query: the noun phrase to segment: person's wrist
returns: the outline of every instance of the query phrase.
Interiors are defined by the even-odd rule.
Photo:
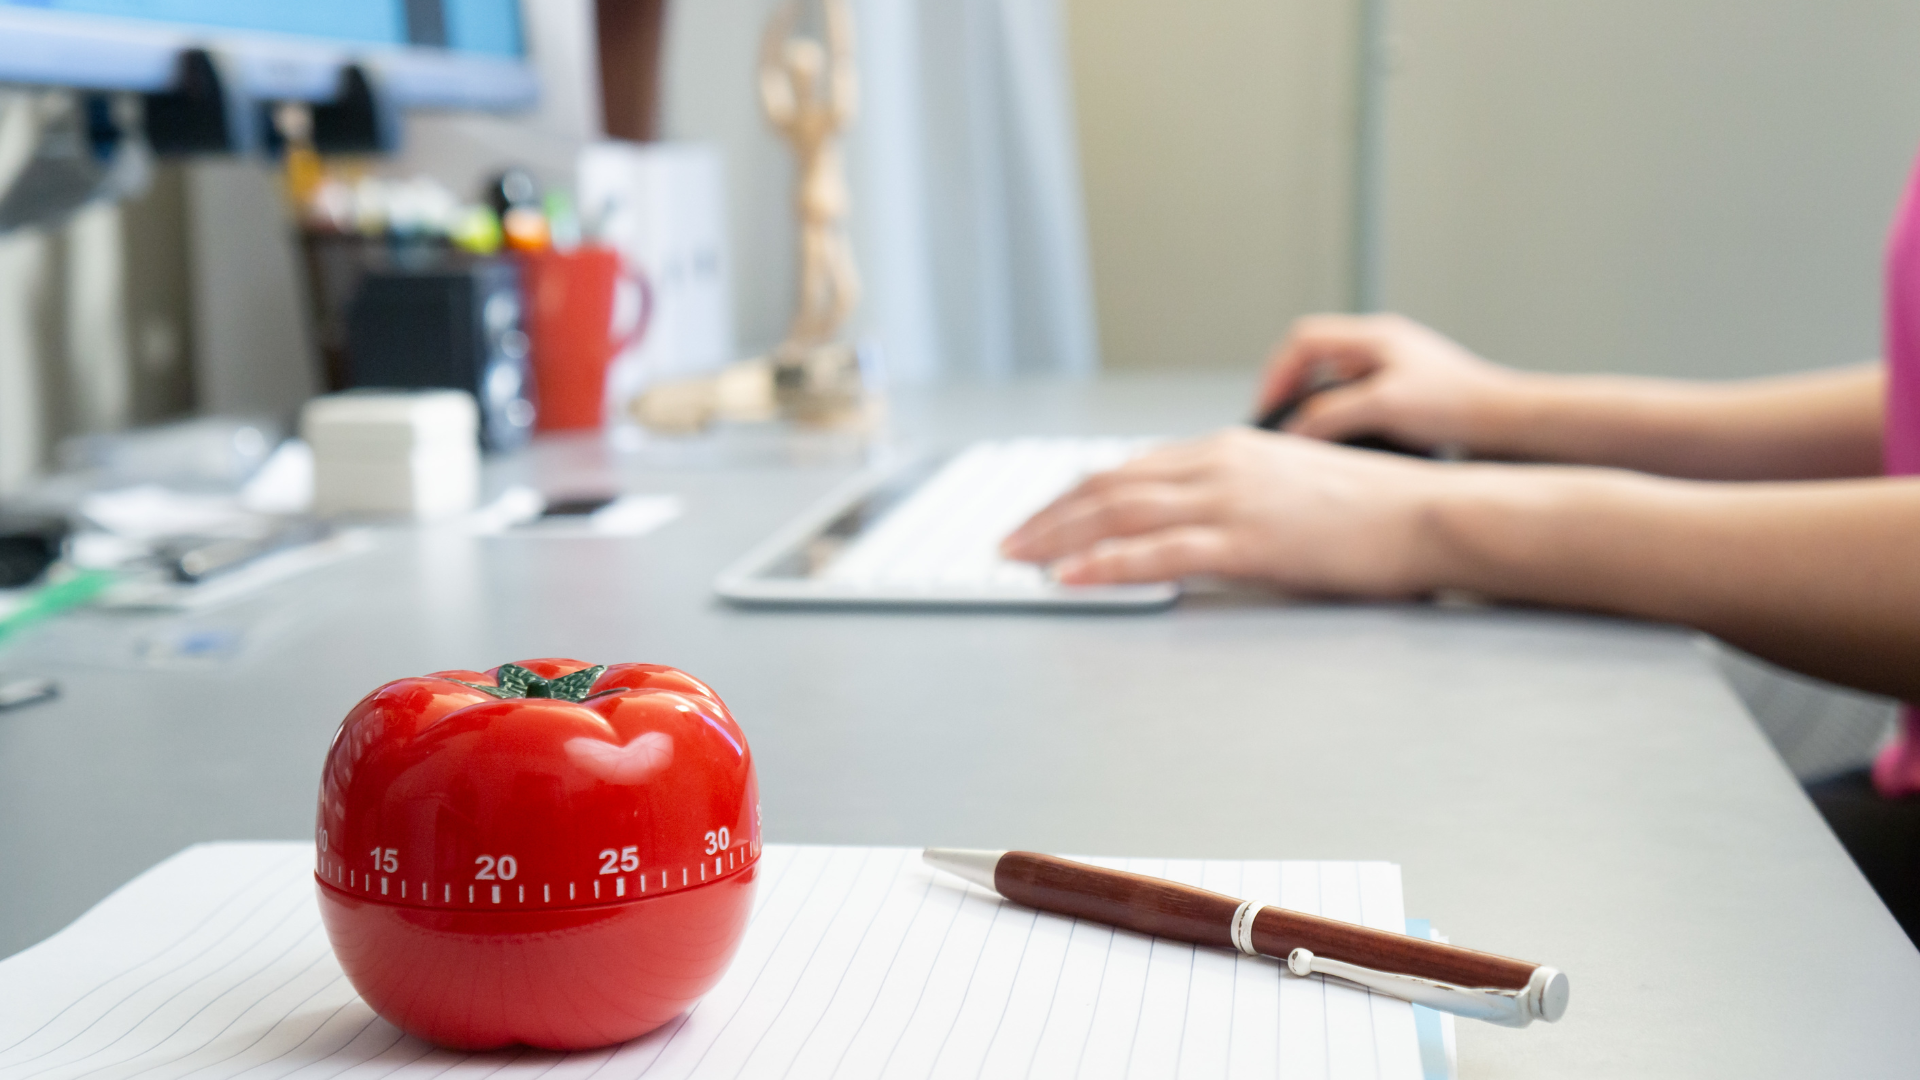
[[[1493,597],[1506,597],[1512,592],[1513,576],[1522,568],[1511,565],[1516,551],[1524,549],[1528,506],[1537,507],[1552,494],[1541,489],[1544,478],[1525,470],[1499,465],[1458,464],[1441,466],[1421,497],[1408,531],[1412,544],[1408,565],[1414,592],[1427,593],[1462,591]]]
[[[1435,464],[1408,500],[1406,519],[1400,532],[1407,544],[1401,560],[1403,593],[1422,596],[1458,587],[1461,566],[1458,534],[1464,519],[1472,516],[1475,499],[1473,476],[1478,467],[1462,464]]]
[[[1563,389],[1563,378],[1549,374],[1504,369],[1499,372],[1469,418],[1466,450],[1473,456],[1518,459],[1534,456],[1529,450],[1529,434],[1540,429],[1542,418],[1550,414]]]

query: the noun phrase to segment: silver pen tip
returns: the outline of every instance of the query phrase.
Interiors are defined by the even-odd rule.
[[[948,873],[989,890],[997,892],[994,881],[994,873],[1000,858],[1007,852],[990,850],[926,848],[922,855],[924,862],[932,868]]]

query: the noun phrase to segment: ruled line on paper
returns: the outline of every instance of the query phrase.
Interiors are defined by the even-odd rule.
[[[918,919],[928,899],[934,892],[933,875],[928,875],[924,884],[919,890],[916,902],[911,910],[905,912],[899,935],[887,934],[893,945],[887,952],[888,959],[871,994],[866,995],[866,1002],[860,1013],[860,1019],[841,1042],[832,1067],[826,1071],[828,1075],[838,1074],[853,1040],[867,1025],[878,997],[878,989],[891,975],[907,942],[906,928]],[[809,1034],[809,1041],[826,1028],[824,1024]],[[797,1064],[805,1064],[804,1052],[807,1047],[803,1043],[802,1054],[797,1060]],[[860,962],[857,951],[848,970]]]
[[[235,907],[244,909],[242,923],[274,898],[281,883],[267,880],[285,867],[273,864],[260,869],[225,900],[212,906],[182,935],[141,962],[120,971],[102,971],[100,978],[41,1024],[11,1040],[0,1051],[0,1060],[20,1056],[13,1052],[61,1022],[85,1019],[89,1008],[99,1009],[93,1020],[77,1028],[69,1028],[68,1038],[24,1060],[34,1060],[57,1051],[79,1035],[84,1034],[115,1008],[153,984],[167,978],[221,944],[223,935],[215,921]],[[198,951],[177,960],[172,967],[147,973],[147,967],[161,963],[170,953],[191,949],[197,938],[205,940]],[[118,998],[111,998],[118,988],[126,991]],[[120,983],[138,983],[130,986],[116,987]],[[143,983],[138,981],[143,974],[149,975]],[[0,1003],[13,1004],[1,996]],[[117,938],[110,945],[119,946]]]
[[[885,948],[886,934],[874,938],[881,914],[887,909],[887,899],[899,885],[898,871],[909,852],[899,850],[868,865],[862,873],[882,875],[881,888],[869,890],[874,893],[871,909],[861,921],[858,907],[846,925],[861,925],[859,936],[848,953],[848,961],[831,974],[833,985],[828,994],[817,996],[819,1007],[817,1011],[810,1010],[814,995],[801,1000],[801,1010],[784,1009],[776,1022],[768,1026],[767,1035],[754,1051],[778,1057],[783,1045],[791,1045],[791,1061],[797,1064],[806,1061],[808,1049],[820,1035],[827,1016],[832,1015],[860,960],[860,953],[874,943],[880,948]],[[750,1054],[742,1071],[746,1072],[753,1065],[754,1057]]]
[[[47,1024],[54,1023],[73,1009],[84,1007],[96,994],[104,992],[112,983],[123,978],[136,977],[148,965],[155,962],[211,924],[230,908],[243,905],[255,889],[282,868],[277,865],[269,865],[261,868],[234,893],[208,911],[178,938],[159,948],[142,961],[122,972],[115,972],[89,987],[75,1000],[39,1026],[15,1039],[12,1043],[0,1047],[0,1055],[4,1055],[23,1042],[44,1030]],[[154,979],[164,977],[166,972],[155,974]]]
[[[1155,939],[1013,906],[985,890],[931,874],[911,849],[765,846],[750,925],[729,973],[700,1003],[662,1029],[617,1047],[571,1054],[522,1048],[494,1053],[448,1052],[405,1035],[371,1013],[339,971],[319,925],[307,845],[225,844],[192,847],[117,893],[61,935],[0,964],[0,1080],[62,1077],[285,1080],[478,1076],[674,1080],[756,1077],[1216,1076],[1397,1079],[1422,1076],[1415,1023],[1407,1005],[1354,987],[1288,976],[1275,961]],[[1382,863],[1089,860],[1383,928],[1404,928],[1398,867]]]

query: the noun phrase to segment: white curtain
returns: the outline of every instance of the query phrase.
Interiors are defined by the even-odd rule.
[[[906,383],[948,378],[996,378],[1025,373],[1086,374],[1098,366],[1094,318],[1065,44],[1056,0],[855,0],[862,106],[848,141],[853,239],[867,292],[851,333],[881,346],[889,379]],[[774,0],[683,0],[671,5],[666,54],[664,127],[670,137],[705,140],[720,146],[727,162],[738,340],[752,350],[778,341],[793,310],[794,254],[791,159],[760,116],[753,81],[760,34]]]

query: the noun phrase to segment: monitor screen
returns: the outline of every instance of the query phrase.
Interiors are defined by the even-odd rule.
[[[520,56],[523,48],[517,0],[329,0],[325,3],[263,3],[258,0],[0,0],[0,6],[139,20],[199,28],[276,33],[348,43],[435,47],[494,56]]]
[[[228,58],[243,93],[263,100],[322,100],[338,86],[337,69],[344,63],[374,64],[395,102],[403,107],[512,108],[528,106],[538,92],[525,59],[525,41],[519,0],[327,0],[323,2],[266,2],[262,0],[0,0],[0,82],[153,92],[168,88],[176,77],[178,53],[187,48],[207,48]]]

